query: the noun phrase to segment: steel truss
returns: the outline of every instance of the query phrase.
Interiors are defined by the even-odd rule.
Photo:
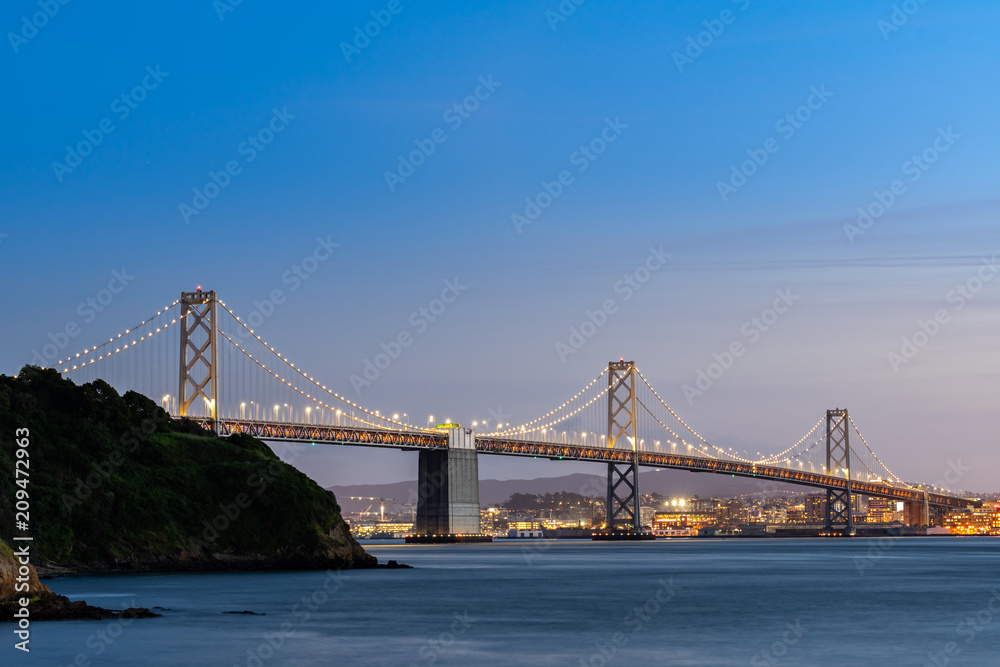
[[[850,422],[847,410],[836,409],[827,411],[826,462],[827,473],[837,478],[842,470],[846,481],[845,488],[827,488],[827,496],[825,518],[825,528],[828,533],[835,531],[850,535],[854,534],[854,525],[852,503],[852,490],[849,428]]]
[[[217,330],[217,297],[215,291],[202,292],[199,288],[198,292],[183,292],[181,296],[180,373],[179,379],[178,412],[179,416],[186,416],[191,405],[200,397],[206,401],[209,418],[214,419],[217,413],[219,388],[217,379],[218,359]],[[205,368],[198,367],[199,363]]]
[[[636,417],[636,376],[634,362],[619,361],[609,363],[608,382],[608,448],[622,450],[631,455],[626,463],[609,462],[608,470],[606,510],[606,530],[611,533],[628,533],[637,534],[642,532],[638,483],[638,459]]]

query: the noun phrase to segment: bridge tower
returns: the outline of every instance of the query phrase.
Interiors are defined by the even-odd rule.
[[[195,292],[181,292],[180,364],[178,406],[178,416],[185,416],[199,397],[205,400],[208,417],[215,421],[218,407],[218,347],[217,342],[218,302],[215,290],[204,292],[200,288]]]
[[[638,459],[636,417],[636,372],[634,361],[609,362],[608,379],[608,430],[607,437],[608,447],[628,452],[629,458],[627,462],[612,462],[608,464],[608,475],[606,513],[606,530],[610,535],[637,536],[642,534],[638,480]]]
[[[847,489],[827,489],[825,533],[830,534],[840,533],[846,536],[854,536],[854,525],[852,507],[850,440],[849,436],[850,426],[849,414],[847,409],[827,410],[826,463],[827,474],[838,477],[842,471],[847,479]]]
[[[454,425],[448,430],[448,448],[444,450],[423,450],[419,452],[416,518],[413,535],[407,538],[407,543],[434,543],[491,541],[490,537],[481,535],[478,469],[478,455],[475,444],[475,436],[473,430]]]

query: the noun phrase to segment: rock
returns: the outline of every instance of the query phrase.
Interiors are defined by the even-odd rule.
[[[60,620],[101,620],[119,618],[145,618],[161,616],[145,608],[131,608],[118,612],[88,605],[82,601],[71,601],[65,597],[54,593],[46,586],[40,582],[35,568],[29,564],[25,566],[28,571],[27,577],[28,591],[20,591],[16,588],[18,584],[22,566],[8,545],[0,540],[0,622],[12,622],[16,619],[14,615],[22,606],[20,602],[23,597],[29,599],[30,621]]]
[[[16,591],[18,582],[20,564],[17,559],[13,550],[4,542],[0,540],[0,602],[14,598],[19,598],[27,594],[31,597],[46,593],[51,594],[50,589],[39,581],[38,574],[33,566],[28,565],[28,591]]]
[[[149,618],[162,616],[145,608],[131,608],[118,612],[92,606],[82,601],[71,601],[66,597],[49,592],[32,599],[29,605],[31,621],[84,620],[104,620],[122,618]],[[0,602],[0,622],[9,621],[14,621],[14,614],[20,604],[15,601]]]
[[[378,567],[388,569],[412,569],[412,566],[405,564],[401,564],[394,560],[389,560],[386,564],[382,564]]]

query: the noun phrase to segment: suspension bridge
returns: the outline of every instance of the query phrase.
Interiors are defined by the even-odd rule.
[[[134,327],[58,362],[54,368],[79,384],[102,378],[121,392],[133,390],[155,399],[176,419],[192,419],[223,437],[242,432],[266,441],[392,448],[418,452],[418,492],[415,540],[476,540],[480,533],[478,474],[478,455],[485,454],[591,462],[608,465],[605,536],[610,539],[639,539],[647,537],[640,520],[638,477],[639,466],[731,475],[759,480],[763,492],[779,481],[826,491],[826,535],[854,535],[853,499],[859,496],[882,497],[904,503],[907,524],[928,525],[931,507],[965,508],[974,502],[930,485],[908,483],[891,472],[868,443],[846,409],[829,409],[801,439],[777,453],[756,458],[717,446],[693,429],[670,408],[631,360],[612,362],[572,397],[532,421],[515,426],[499,423],[493,431],[479,433],[459,425],[422,426],[364,407],[332,390],[261,338],[253,329],[258,323],[243,321],[212,292],[198,287]]]

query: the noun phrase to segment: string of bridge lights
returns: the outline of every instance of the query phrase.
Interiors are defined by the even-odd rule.
[[[840,420],[823,436],[822,436],[815,441],[807,448],[795,456],[784,459],[777,463],[784,462],[791,463],[793,459],[804,455],[823,442],[825,437],[842,423],[847,416],[841,416]],[[854,455],[856,461],[862,465],[866,469],[870,476],[875,475],[874,471],[868,466],[863,457],[862,457],[851,447],[851,451]],[[865,444],[870,454],[878,461],[878,458],[864,440],[863,436],[858,432],[859,436]],[[886,468],[886,472],[895,477],[890,471]],[[826,466],[822,467],[829,475],[831,471],[826,471]],[[851,422],[857,432],[856,424],[855,426],[852,420]],[[775,461],[770,461],[770,463],[775,463]],[[822,418],[819,423],[822,424]],[[882,468],[885,468],[884,464]],[[817,426],[818,429],[819,424]],[[880,465],[881,461],[879,461]]]
[[[301,395],[317,404],[330,410],[342,414],[349,419],[381,429],[386,427],[382,424],[371,422],[353,415],[349,415],[345,412],[334,408],[321,400],[306,393],[267,367],[245,350],[227,334],[222,329],[218,329],[219,334],[226,338],[229,342],[233,344],[238,350],[262,369],[280,382]],[[375,415],[362,409],[365,413],[377,418],[382,419],[379,415]],[[390,419],[383,420],[393,423],[397,423]],[[424,431],[430,431],[426,429],[418,429]]]
[[[752,465],[772,465],[780,463],[791,463],[794,457],[787,458],[780,461],[776,461],[772,459],[765,462],[760,460],[756,461],[740,457],[713,446],[718,451],[728,458]],[[680,440],[684,444],[690,447],[694,447],[699,452],[710,458],[719,458],[685,441],[651,412],[640,399],[639,402],[646,411],[664,428]],[[804,450],[798,456],[803,455],[811,450],[823,441],[821,437]],[[814,432],[822,422],[822,419],[810,433]],[[802,443],[808,436],[795,445],[797,446]]]
[[[860,456],[851,448],[852,453],[854,453],[856,459],[867,471],[869,475],[869,482],[871,477],[875,474],[873,470],[869,467],[862,457]]]
[[[806,441],[822,424],[826,417],[821,417],[815,426],[803,437],[796,443],[782,452],[757,461],[757,463],[765,463],[778,462],[781,457],[795,449]],[[796,457],[794,456],[783,460],[788,461]],[[802,452],[804,453],[813,447],[811,446]],[[830,431],[825,435],[829,435]]]
[[[724,451],[716,447],[710,443],[682,420],[663,400],[642,374],[636,366],[635,370],[643,382],[658,400],[678,422],[698,439],[706,445],[724,453]]]
[[[676,433],[668,426],[661,421],[641,400],[637,398],[637,402],[643,407],[650,416],[666,430],[681,442],[681,444],[692,447],[705,456],[714,459],[719,458],[714,455],[701,449],[696,445],[689,443]],[[740,459],[741,460],[748,463],[752,463],[753,462]],[[730,456],[730,455],[723,452],[726,456]]]
[[[780,454],[756,461],[741,458],[727,452],[709,442],[693,429],[678,416],[663,400],[642,374],[636,366],[636,372],[647,387],[657,399],[680,424],[706,445],[727,456],[741,461],[753,464],[765,464],[769,462],[773,462],[778,457],[794,449],[807,440],[812,433],[822,424],[822,418],[812,430],[797,443]],[[803,455],[815,446],[814,444],[802,452]],[[793,457],[784,460],[790,462]]]
[[[779,461],[770,461],[766,463],[762,465],[770,465],[784,463],[792,463],[795,459],[803,456],[823,442],[825,435],[816,440],[808,447],[798,454],[794,456],[783,459]],[[800,465],[802,465],[803,461],[800,461]],[[825,471],[825,465],[823,467]]]
[[[138,325],[126,330],[118,335],[111,338],[106,342],[87,349],[82,352],[55,363],[52,367],[57,368],[72,361],[82,356],[92,354],[104,347],[111,344],[132,332],[142,327],[168,311],[178,304],[181,300],[177,300],[168,306],[160,310],[154,315]],[[105,358],[115,353],[110,353],[100,358]],[[93,361],[83,365],[88,365]],[[176,322],[175,319],[171,324]]]
[[[582,395],[608,372],[607,367],[596,377],[574,396],[566,401],[561,405],[538,418],[514,428],[492,434],[493,435],[507,435],[519,432],[526,432],[527,427],[531,426],[550,417],[566,407]],[[542,427],[529,429],[527,432],[532,432],[537,430]],[[564,418],[553,423],[560,423]],[[602,393],[606,392],[606,388]]]
[[[869,452],[879,464],[889,475],[893,479],[907,488],[913,488],[892,472],[879,458],[871,448],[855,423],[854,423],[853,418],[848,415],[849,420],[855,431]]]
[[[750,459],[744,458],[739,456],[734,453],[725,450],[713,444],[708,442],[699,436],[693,431],[667,406],[663,404],[666,409],[686,428],[697,436],[698,436],[705,445],[723,455],[724,457],[744,463],[752,464],[757,463]],[[682,440],[683,444],[690,444],[687,443],[670,429],[661,421],[650,411],[646,408],[649,413],[665,428],[672,433],[677,437]],[[712,458],[719,458],[697,447],[698,451]],[[647,406],[643,405],[644,409]],[[660,398],[657,396],[658,400]],[[653,389],[649,387],[651,390]],[[655,390],[653,393],[655,394]]]
[[[810,451],[823,442],[826,437],[837,427],[843,422],[844,417],[842,415],[840,420],[833,425],[825,434],[821,436],[810,445],[799,453],[789,457],[779,460],[776,458],[794,449],[807,439],[823,422],[826,418],[822,417],[815,427],[803,438],[797,444],[781,453],[767,459],[755,462],[759,464],[765,464],[790,463],[795,459],[803,456]]]
[[[720,448],[709,442],[691,427],[673,411],[659,395],[642,374],[637,367],[635,369],[640,378],[647,387],[666,410],[685,428],[699,440],[709,447],[728,457],[744,462],[753,464],[757,462],[747,459],[743,459]]]
[[[829,434],[842,423],[845,417],[841,416],[840,420],[832,426],[830,431],[816,439],[813,443],[796,455],[779,460],[775,460],[775,457],[766,461],[757,461],[756,464],[771,465],[783,463],[792,463],[794,459],[801,457],[822,443]],[[874,474],[861,457],[852,449],[856,459],[870,474]],[[820,426],[825,418],[822,418],[815,428],[804,438],[797,444],[800,444]],[[825,464],[822,467],[827,474],[832,474],[831,471],[827,471]],[[795,447],[791,447],[788,452]],[[780,454],[775,456],[781,456]]]
[[[607,386],[596,395],[592,399],[575,410],[560,418],[544,425],[537,426],[531,429],[522,429],[516,434],[511,431],[506,431],[498,433],[486,434],[482,437],[490,437],[510,435],[516,435],[532,433],[536,433],[541,430],[545,430],[574,416],[591,405],[608,392]]]
[[[175,318],[161,327],[144,335],[140,338],[132,341],[113,351],[74,366],[71,368],[67,367],[60,370],[60,374],[65,374],[78,369],[81,369],[94,363],[111,357],[130,348],[135,346],[140,343],[167,329],[169,326],[178,322]],[[96,351],[96,348],[89,353],[85,352],[84,354],[91,354]]]
[[[264,341],[237,316],[228,308],[224,302],[218,301],[224,310],[230,314],[248,333],[302,377],[329,395],[359,411],[364,413],[375,419],[393,424],[400,427],[404,430],[413,430],[423,432],[437,432],[433,430],[415,426],[411,426],[388,417],[384,417],[374,413],[327,388],[295,366],[291,361]],[[234,341],[227,337],[239,349],[253,358]],[[289,386],[293,386],[286,382]]]

